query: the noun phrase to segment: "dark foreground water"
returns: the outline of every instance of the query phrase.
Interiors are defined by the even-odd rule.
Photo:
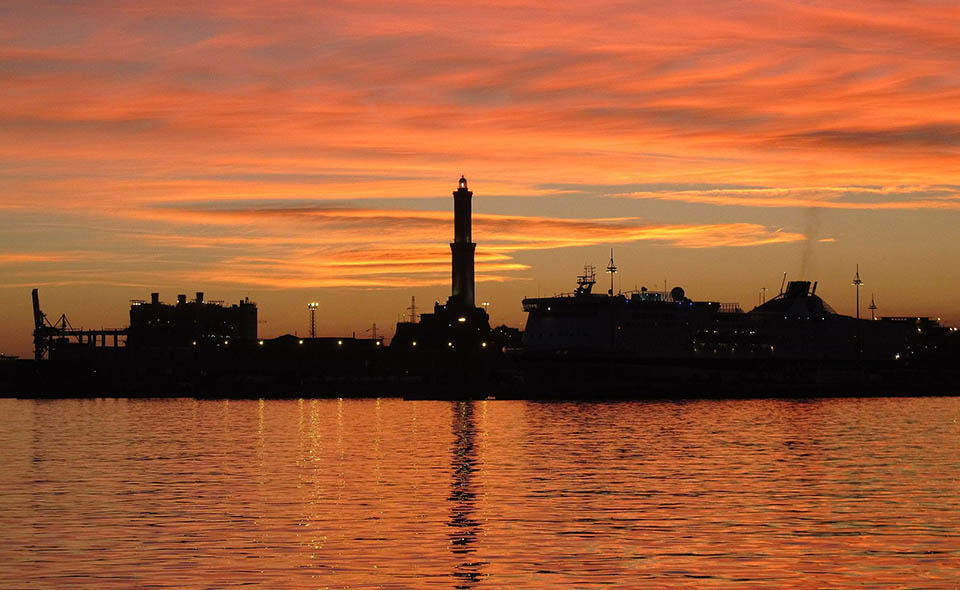
[[[798,400],[794,401],[710,401],[670,403],[407,402],[396,400],[213,401],[175,400],[0,401],[0,587],[5,588],[510,588],[958,588],[960,579],[960,398]]]

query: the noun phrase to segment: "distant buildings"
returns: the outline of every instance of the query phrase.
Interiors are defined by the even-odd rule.
[[[257,340],[258,317],[256,304],[246,299],[228,307],[217,301],[205,302],[203,292],[197,292],[194,300],[188,301],[185,294],[178,295],[176,304],[168,304],[160,302],[158,293],[151,293],[151,301],[133,301],[130,310],[130,326],[127,331],[127,347],[161,347],[196,346],[214,344],[228,344],[232,342],[251,343]]]

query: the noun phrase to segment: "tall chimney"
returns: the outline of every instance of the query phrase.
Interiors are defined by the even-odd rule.
[[[472,212],[471,201],[473,193],[468,190],[466,179],[461,175],[457,190],[453,192],[455,217],[454,221],[455,231],[454,241],[450,245],[452,253],[452,293],[450,299],[451,303],[467,308],[475,308],[475,295],[474,256],[476,244],[472,242]]]

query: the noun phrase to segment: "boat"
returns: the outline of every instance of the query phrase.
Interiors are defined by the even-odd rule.
[[[527,381],[541,388],[580,388],[601,383],[636,396],[638,388],[654,388],[667,392],[688,391],[701,395],[703,390],[729,396],[731,389],[756,392],[813,389],[819,396],[827,386],[849,394],[863,392],[862,386],[897,388],[927,382],[956,383],[957,375],[949,358],[956,358],[956,330],[941,325],[937,319],[920,316],[863,319],[839,314],[816,293],[818,283],[800,279],[785,284],[776,296],[745,312],[739,304],[690,298],[682,287],[661,291],[612,292],[596,293],[596,268],[588,265],[578,277],[576,290],[547,297],[526,298],[521,302],[527,317],[521,346],[507,351],[525,371]],[[612,259],[607,271],[617,272]]]

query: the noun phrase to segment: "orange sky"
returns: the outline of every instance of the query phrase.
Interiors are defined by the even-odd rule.
[[[533,3],[387,2],[57,2],[8,0],[0,6],[0,353],[30,353],[30,287],[39,287],[45,312],[87,327],[126,325],[127,300],[204,290],[210,299],[256,299],[265,338],[307,328],[306,302],[321,301],[320,331],[327,334],[361,333],[374,322],[388,333],[413,294],[424,305],[447,298],[453,188],[461,172],[475,191],[478,291],[496,321],[522,325],[521,297],[569,290],[584,262],[604,265],[614,246],[624,288],[681,284],[693,298],[755,304],[760,288],[778,289],[782,272],[821,281],[819,291],[841,312],[853,313],[852,271],[856,262],[882,314],[923,314],[960,322],[957,231],[960,197],[960,5],[951,1],[771,1]]]

